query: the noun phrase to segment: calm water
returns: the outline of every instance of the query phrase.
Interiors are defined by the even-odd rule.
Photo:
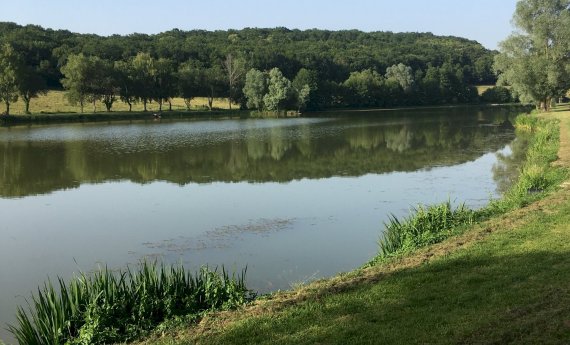
[[[375,256],[383,222],[388,214],[405,215],[412,205],[450,200],[479,207],[507,187],[524,145],[515,136],[509,121],[514,118],[505,110],[479,110],[473,109],[380,113],[348,118],[341,116],[306,119],[116,123],[0,128],[0,323],[13,322],[16,306],[49,276],[67,277],[80,270],[89,271],[99,263],[120,267],[147,257],[157,257],[196,268],[203,264],[222,265],[239,270],[247,265],[249,285],[260,292],[287,288],[293,284],[353,269]],[[2,329],[0,337],[7,338],[7,333]]]

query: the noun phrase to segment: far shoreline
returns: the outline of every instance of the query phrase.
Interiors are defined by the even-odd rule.
[[[160,112],[148,111],[124,112],[126,111],[85,113],[39,113],[27,115],[0,115],[0,127],[8,127],[20,125],[43,124],[93,123],[100,122],[141,121],[182,120],[220,120],[270,118],[320,117],[325,114],[332,115],[340,115],[344,113],[358,113],[362,114],[380,112],[387,112],[448,109],[475,108],[520,107],[530,107],[519,103],[508,103],[506,104],[468,104],[438,105],[403,107],[383,108],[332,108],[323,110],[298,113],[291,111],[276,113],[259,113],[248,110],[227,110],[229,109],[194,111],[164,111]],[[154,115],[159,113],[159,117]]]

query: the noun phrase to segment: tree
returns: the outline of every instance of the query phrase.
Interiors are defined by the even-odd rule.
[[[494,69],[499,76],[499,84],[511,85],[513,90],[522,101],[531,101],[544,111],[549,111],[551,99],[563,95],[570,86],[570,0],[520,0],[517,5],[512,21],[519,32],[512,35],[500,44],[500,54],[495,57]]]
[[[246,72],[246,63],[245,59],[241,58],[236,58],[230,53],[223,62],[223,67],[226,74],[229,90],[229,109],[231,110],[232,105],[232,101],[236,100],[235,91],[238,85],[242,79]]]
[[[155,60],[147,53],[139,53],[132,59],[132,64],[134,75],[134,85],[136,86],[134,93],[139,100],[143,103],[143,107],[145,112],[147,111],[147,104],[152,100],[155,93],[155,74],[156,76]]]
[[[115,65],[112,61],[98,59],[95,65],[96,71],[96,76],[94,80],[95,84],[94,92],[102,101],[106,108],[106,112],[110,112],[113,105],[117,98],[121,93],[120,80],[120,76],[115,67]]]
[[[384,82],[384,78],[377,72],[371,69],[367,69],[360,72],[352,72],[349,77],[344,83],[344,85],[348,92],[347,102],[352,106],[367,106],[380,105],[381,99],[381,94]]]
[[[318,82],[317,73],[313,71],[301,68],[293,80],[292,86],[296,94],[296,100],[297,108],[298,112],[305,108],[310,101],[311,94],[318,90]]]
[[[132,65],[132,59],[127,61],[116,61],[114,67],[116,75],[117,80],[117,84],[119,88],[119,96],[122,101],[128,104],[129,108],[129,112],[131,112],[133,103],[137,102],[136,92],[136,88],[135,73],[134,69]]]
[[[244,84],[243,92],[247,100],[247,108],[252,109],[262,110],[264,106],[263,99],[267,91],[268,78],[267,74],[253,68],[248,71],[246,75],[245,86]]]
[[[267,94],[263,98],[266,109],[270,111],[278,111],[285,101],[290,97],[291,87],[291,83],[281,72],[278,68],[273,68],[269,73],[268,86],[268,90]]]
[[[11,103],[16,102],[18,98],[19,91],[17,82],[19,65],[18,56],[10,44],[4,44],[0,49],[0,100],[5,103],[6,108],[5,115],[9,115]]]
[[[162,111],[163,102],[168,102],[170,112],[172,109],[171,98],[175,96],[177,85],[175,73],[174,74],[175,68],[173,61],[164,58],[160,58],[155,61],[155,80],[154,95],[153,99],[159,104],[159,111]]]
[[[223,71],[217,64],[211,67],[204,69],[203,72],[204,77],[203,80],[203,91],[207,98],[209,110],[213,110],[213,102],[214,98],[219,96],[224,90],[225,85]]]
[[[388,79],[393,79],[398,82],[401,88],[406,92],[410,92],[414,83],[414,79],[412,71],[412,68],[401,63],[397,64],[387,68],[385,77]]]
[[[194,60],[190,60],[179,65],[178,74],[178,93],[180,97],[182,97],[186,106],[187,110],[190,110],[191,101],[195,97],[199,95],[201,86],[203,82],[203,68],[199,62]]]
[[[90,82],[93,76],[91,74],[92,70],[89,65],[90,65],[89,58],[81,54],[72,54],[68,56],[67,63],[60,69],[64,77],[61,81],[63,86],[67,91],[67,98],[71,104],[75,104],[79,103],[81,111],[83,114],[85,102],[88,100],[90,89]]]
[[[36,98],[41,94],[46,94],[48,90],[47,86],[46,81],[41,75],[37,69],[32,66],[25,65],[20,69],[20,73],[18,73],[18,86],[19,94],[23,101],[25,106],[25,113],[30,115],[30,105],[31,99]]]

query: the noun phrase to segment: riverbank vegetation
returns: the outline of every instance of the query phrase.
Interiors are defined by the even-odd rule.
[[[438,243],[388,256],[362,268],[333,278],[315,282],[290,292],[282,292],[267,296],[239,311],[213,315],[204,319],[196,326],[176,328],[169,334],[151,338],[142,344],[291,344],[323,343],[334,344],[383,342],[393,344],[427,343],[434,344],[469,343],[495,343],[508,344],[563,343],[570,335],[566,317],[570,311],[570,292],[567,284],[570,274],[566,268],[570,265],[570,245],[566,239],[570,234],[570,203],[568,199],[569,183],[560,184],[567,176],[567,167],[548,164],[546,183],[537,184],[533,173],[523,174],[504,199],[496,201],[483,210],[470,211],[460,207],[456,212],[447,204],[420,209],[418,217],[408,222],[422,228],[425,224],[440,229],[452,217],[476,223],[455,228],[453,235]],[[533,116],[520,119],[519,128],[532,136],[524,171],[553,161],[559,146],[559,126],[553,119],[537,119]],[[564,143],[559,155],[567,157],[570,150],[567,139],[570,134],[570,111],[556,115],[563,119]],[[419,239],[426,238],[421,230]],[[487,220],[477,220],[478,214]],[[436,220],[429,220],[431,214]]]
[[[371,263],[381,262],[387,258],[412,252],[424,246],[440,242],[449,237],[460,233],[465,230],[466,226],[503,214],[508,211],[525,206],[542,197],[562,182],[566,176],[566,171],[552,165],[557,158],[560,137],[557,121],[539,118],[534,115],[522,115],[516,118],[515,126],[518,132],[518,140],[523,140],[521,136],[527,136],[529,143],[525,161],[520,170],[520,174],[517,181],[501,199],[491,201],[488,206],[478,210],[471,210],[462,205],[454,208],[449,201],[438,205],[428,206],[421,205],[413,209],[410,216],[401,220],[393,216],[385,226],[385,230],[379,243],[380,253]]]
[[[67,283],[61,278],[56,286],[48,281],[31,299],[28,311],[22,308],[18,309],[18,324],[8,327],[20,344],[37,345],[70,344],[106,344],[134,339],[164,322],[182,318],[187,321],[195,320],[206,311],[225,310],[241,306],[254,295],[244,285],[245,274],[229,276],[225,271],[210,270],[205,267],[195,274],[191,274],[181,266],[166,266],[144,261],[135,271],[129,268],[115,273],[105,267],[92,274],[82,274]]]
[[[268,75],[273,74],[263,97],[263,110],[287,108],[291,110],[365,106],[396,106],[467,103],[477,101],[477,93],[473,85],[495,83],[492,64],[494,54],[476,42],[454,37],[444,37],[426,33],[405,33],[345,31],[270,29],[249,29],[208,32],[173,30],[155,35],[138,34],[104,37],[72,33],[68,31],[44,29],[34,25],[22,26],[12,23],[0,23],[0,95],[7,114],[11,112],[10,106],[19,98],[24,102],[23,113],[44,111],[31,101],[48,90],[66,89],[69,101],[83,109],[100,102],[108,112],[114,110],[120,102],[130,108],[139,103],[144,110],[152,101],[159,110],[172,108],[172,98],[181,97],[188,108],[192,108],[196,97],[204,97],[208,107],[213,108],[212,100],[219,97],[228,99],[228,108],[232,108],[232,102],[243,108],[256,104],[252,109],[259,109],[261,105],[248,99],[244,88],[248,71],[256,70]]]

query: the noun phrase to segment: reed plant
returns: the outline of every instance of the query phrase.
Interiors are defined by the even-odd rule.
[[[239,275],[230,275],[222,268],[221,272],[204,267],[194,275],[182,266],[167,266],[155,262],[151,263],[144,261],[136,271],[130,268],[114,272],[105,267],[90,275],[82,274],[74,278],[68,283],[59,278],[56,287],[49,281],[33,295],[27,309],[20,307],[17,313],[17,325],[8,327],[20,344],[36,345],[79,344],[103,344],[129,341],[137,338],[164,322],[176,317],[197,318],[205,311],[236,308],[255,296],[245,286],[245,270]]]
[[[412,209],[412,215],[400,220],[396,216],[391,215],[388,222],[384,223],[385,229],[383,236],[379,241],[380,256],[385,257],[397,253],[406,252],[441,241],[449,236],[452,230],[461,225],[472,224],[474,220],[474,212],[462,204],[455,208],[448,202],[429,206],[420,205]]]

